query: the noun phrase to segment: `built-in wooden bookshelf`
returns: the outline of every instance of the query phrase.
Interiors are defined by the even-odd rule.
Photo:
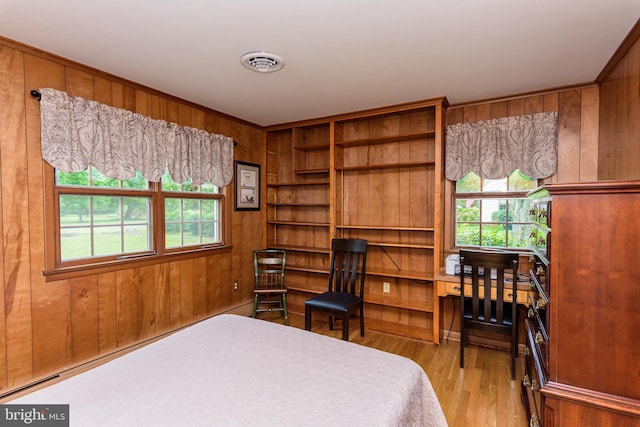
[[[343,115],[320,120],[270,127],[266,135],[267,154],[266,247],[287,249],[286,283],[290,291],[289,304],[291,310],[302,312],[304,301],[312,295],[326,291],[331,238],[365,238],[368,242],[365,316],[371,320],[367,327],[422,339],[438,341],[439,316],[434,287],[434,272],[442,263],[442,248],[440,230],[442,211],[441,205],[443,109],[447,107],[445,98]]]

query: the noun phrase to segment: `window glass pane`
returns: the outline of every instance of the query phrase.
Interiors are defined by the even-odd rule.
[[[88,218],[90,206],[90,198],[86,196],[68,195],[62,195],[59,202],[60,206],[60,222],[62,226],[66,225],[81,226],[89,222],[91,218]]]
[[[195,245],[199,245],[201,241],[200,237],[201,233],[200,224],[199,222],[186,222],[184,225],[185,232],[183,235],[183,245],[188,246]]]
[[[456,217],[458,222],[476,222],[480,220],[480,200],[476,199],[458,199],[456,202]]]
[[[518,222],[527,223],[529,222],[529,218],[530,200],[525,198],[520,198],[516,199],[511,199],[507,200],[509,208],[509,222]]]
[[[477,198],[456,198],[456,245],[469,246],[523,248],[529,247],[528,242],[530,238],[528,229],[529,215],[529,200],[522,197],[522,193],[534,189],[537,185],[537,180],[529,177],[516,170],[508,178],[495,180],[481,179],[472,172],[457,183],[457,195],[470,197],[481,196]],[[489,196],[482,197],[483,193],[505,193],[499,198]],[[509,198],[510,192],[515,193]]]
[[[124,243],[124,252],[136,252],[145,251],[148,247],[147,237],[149,236],[150,231],[149,226],[145,224],[146,225],[129,225],[124,228],[124,237],[123,235]]]
[[[507,199],[482,199],[482,222],[506,222],[507,208]]]
[[[149,189],[148,181],[139,173],[141,172],[136,171],[136,176],[132,178],[122,181],[122,188],[131,189]]]
[[[73,229],[68,229],[61,232],[60,242],[61,248],[62,260],[86,258],[91,257],[92,250],[91,245],[91,231],[90,227],[80,227]]]
[[[191,178],[181,184],[174,182],[169,173],[166,169],[161,181],[162,190],[165,191],[188,192],[197,192],[214,194],[218,194],[219,188],[208,182],[199,186],[193,185]]]
[[[147,251],[151,250],[150,197],[89,196],[61,194],[59,198],[60,210],[60,234],[61,260],[66,260]]]
[[[56,185],[63,186],[90,186],[90,180],[88,171],[77,172],[69,173],[61,171],[56,169]]]
[[[482,180],[483,183],[482,188],[483,186],[482,192],[503,192],[507,191],[507,178],[503,178],[501,179],[494,179],[496,180],[488,179]]]
[[[162,178],[161,177],[162,190],[165,191],[179,191],[180,189],[180,185],[174,182],[171,177],[167,169],[166,169],[164,174]]]
[[[516,248],[529,248],[529,228],[528,224],[514,224],[510,226],[509,231],[508,237],[509,241],[509,247]]]
[[[456,233],[456,245],[465,246],[480,246],[480,225],[472,223],[458,223]]]
[[[515,170],[509,177],[509,191],[529,191],[535,189],[537,185],[537,180],[533,178],[528,177],[518,170]]]
[[[464,177],[456,182],[456,193],[478,192],[482,191],[481,190],[481,178],[476,174],[471,172]]]
[[[182,220],[182,212],[181,199],[167,198],[165,200],[165,221],[168,223],[178,222]]]
[[[88,170],[79,172],[67,173],[62,171],[56,170],[56,186],[63,186],[97,187],[110,188],[143,189],[148,189],[148,183],[144,177],[137,171],[135,177],[125,180],[120,180],[107,177],[92,167]]]
[[[208,193],[217,194],[219,189],[218,188],[218,187],[214,185],[209,182],[206,183],[201,185],[201,191],[204,193]]]
[[[165,243],[166,247],[178,247],[182,245],[182,225],[179,223],[165,223]]]
[[[101,226],[93,228],[93,234],[94,250],[92,255],[97,256],[112,255],[122,253],[122,244],[121,227],[117,226]]]
[[[181,184],[181,191],[186,192],[198,192],[199,189],[198,186],[194,185],[191,178],[188,178],[186,181]]]
[[[202,220],[209,220],[211,221],[217,218],[217,213],[216,209],[218,204],[219,204],[217,200],[208,200],[201,200],[202,208]]]
[[[165,244],[167,248],[173,248],[183,246],[193,246],[207,244],[221,243],[221,236],[219,216],[220,205],[220,201],[216,199],[168,198],[165,198]]]
[[[91,185],[95,187],[103,187],[116,188],[120,188],[121,184],[121,181],[117,179],[107,177],[94,168],[91,168]]]
[[[216,237],[216,225],[214,221],[207,221],[202,223],[202,243],[213,243],[219,241]]]
[[[482,242],[481,246],[496,247],[506,247],[506,226],[503,224],[483,224],[481,227],[481,238]]]

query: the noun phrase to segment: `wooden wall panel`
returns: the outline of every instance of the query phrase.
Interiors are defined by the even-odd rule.
[[[70,292],[71,326],[71,330],[73,350],[73,362],[77,362],[94,357],[99,354],[99,317],[98,302],[99,300],[97,276],[89,276],[69,280]]]
[[[98,275],[98,305],[99,349],[100,353],[106,353],[116,349],[118,345],[117,338],[117,317],[116,294],[116,288],[115,273],[111,272]]]
[[[598,136],[599,128],[598,124],[599,116],[599,89],[596,87],[582,90],[580,112],[581,110],[581,133],[580,166],[580,181],[585,182],[598,180]]]
[[[163,333],[171,329],[171,307],[170,266],[168,262],[154,266],[155,270],[154,274],[156,318],[156,332],[159,334]]]
[[[0,293],[0,394],[78,364],[83,363],[250,301],[252,296],[252,251],[262,246],[262,212],[241,213],[233,211],[233,191],[227,191],[228,228],[231,232],[227,238],[233,250],[199,258],[160,262],[156,264],[48,282],[43,274],[46,258],[53,249],[44,245],[45,235],[53,226],[52,218],[45,218],[44,206],[51,203],[52,194],[45,194],[45,181],[52,179],[51,168],[42,161],[40,149],[40,113],[37,100],[28,94],[31,89],[50,87],[120,108],[230,136],[238,143],[235,158],[259,164],[263,150],[263,130],[259,127],[58,57],[0,38],[0,151],[0,244],[0,279],[5,292]],[[242,287],[233,293],[231,284],[237,279]]]
[[[573,90],[570,91],[559,93],[558,129],[558,138],[559,142],[558,157],[558,170],[555,177],[554,182],[569,182],[579,180],[580,174],[580,135],[581,113],[581,91]]]
[[[612,179],[636,179],[640,178],[640,114],[640,20],[630,34],[629,48],[606,76],[601,76],[599,113],[600,123],[598,163],[598,176],[599,180]]]
[[[17,142],[26,140],[24,76],[24,56],[21,52],[13,51],[3,54],[0,64],[2,86],[0,96],[0,102],[3,106],[0,110],[0,122],[2,126],[0,133],[0,169],[2,200],[2,217],[3,267],[6,344],[6,377],[8,386],[19,384],[32,376],[32,338],[30,333],[31,315],[30,275],[31,271],[29,247],[29,217],[23,213],[29,211],[29,199],[23,196],[23,189],[28,188],[27,157],[26,144]]]
[[[150,338],[156,335],[156,307],[154,266],[146,266],[138,269],[139,298],[138,302],[140,321],[140,331],[139,338],[142,339]]]
[[[53,371],[60,367],[72,363],[73,351],[73,342],[71,332],[71,303],[69,281],[46,282],[42,273],[46,252],[52,248],[43,247],[45,229],[53,226],[53,218],[44,218],[44,199],[53,195],[44,195],[44,165],[41,159],[39,107],[32,97],[25,100],[27,117],[27,138],[29,186],[30,236],[29,242],[30,252],[31,275],[30,279],[31,293],[32,328],[30,332],[33,340],[33,375],[37,377]],[[64,66],[33,55],[25,55],[25,86],[22,90],[26,93],[30,88],[51,87],[61,90],[65,89],[66,74]]]

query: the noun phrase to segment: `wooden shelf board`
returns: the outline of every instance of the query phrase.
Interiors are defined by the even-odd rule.
[[[352,147],[368,145],[390,143],[407,141],[424,139],[436,136],[434,131],[420,133],[389,136],[374,138],[370,138],[354,140],[350,140],[335,142],[335,145],[346,147]]]
[[[359,230],[369,230],[392,231],[399,231],[422,232],[433,232],[435,228],[431,227],[414,227],[392,226],[387,226],[365,225],[336,225],[336,228],[346,230],[350,229]]]
[[[298,182],[276,183],[268,183],[267,186],[270,187],[279,187],[294,186],[292,187],[299,186],[323,185],[329,185],[329,181],[317,181],[315,182]]]
[[[284,270],[297,271],[313,273],[322,274],[327,274],[328,276],[329,271],[326,269],[315,268],[306,266],[302,266],[286,265]]]
[[[432,249],[435,247],[432,245],[410,244],[395,243],[373,242],[369,241],[367,244],[370,246],[389,247],[403,248],[416,249]]]
[[[280,249],[297,252],[319,253],[324,254],[330,254],[330,248],[308,247],[304,246],[288,245],[284,245],[272,244],[267,246],[271,249]]]
[[[308,174],[316,174],[327,173],[329,172],[329,168],[319,168],[317,169],[302,169],[294,170],[294,173],[297,174],[301,175]]]
[[[329,144],[312,144],[314,145],[302,146],[296,146],[292,147],[296,150],[303,151],[316,151],[327,150],[331,147],[330,146]]]
[[[331,225],[328,223],[322,223],[308,222],[286,221],[267,221],[267,224],[273,225],[294,226],[301,226],[324,227],[328,227]]]
[[[398,168],[429,166],[435,165],[435,161],[423,161],[421,162],[400,162],[389,164],[358,165],[354,166],[350,166],[336,167],[335,170],[346,171],[360,171],[381,169]]]
[[[330,207],[329,203],[280,203],[268,202],[267,205],[272,206],[277,206],[275,207],[281,206],[302,207]]]
[[[324,289],[320,290],[310,289],[304,286],[304,285],[292,283],[287,283],[286,278],[285,279],[285,284],[288,290],[314,294],[320,294],[327,291],[326,286]]]

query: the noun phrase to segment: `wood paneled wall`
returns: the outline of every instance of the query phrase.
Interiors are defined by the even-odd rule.
[[[41,158],[39,104],[29,93],[33,88],[52,87],[79,96],[161,119],[233,137],[237,143],[235,159],[260,163],[264,149],[263,130],[254,125],[37,50],[0,38],[0,235],[3,250],[0,254],[0,281],[4,290],[0,295],[0,394],[43,377],[194,322],[251,300],[253,284],[252,251],[260,247],[263,241],[261,212],[233,212],[233,183],[226,189],[228,214],[233,249],[198,258],[176,260],[65,280],[46,281],[43,275],[45,254],[44,235],[51,221],[45,217],[43,208],[45,197],[43,171],[48,167]],[[232,282],[239,281],[239,290],[233,293]]]
[[[640,178],[640,20],[639,20],[614,55],[599,77],[600,93],[599,173],[597,177],[601,180],[609,180],[613,179],[628,180]]]

